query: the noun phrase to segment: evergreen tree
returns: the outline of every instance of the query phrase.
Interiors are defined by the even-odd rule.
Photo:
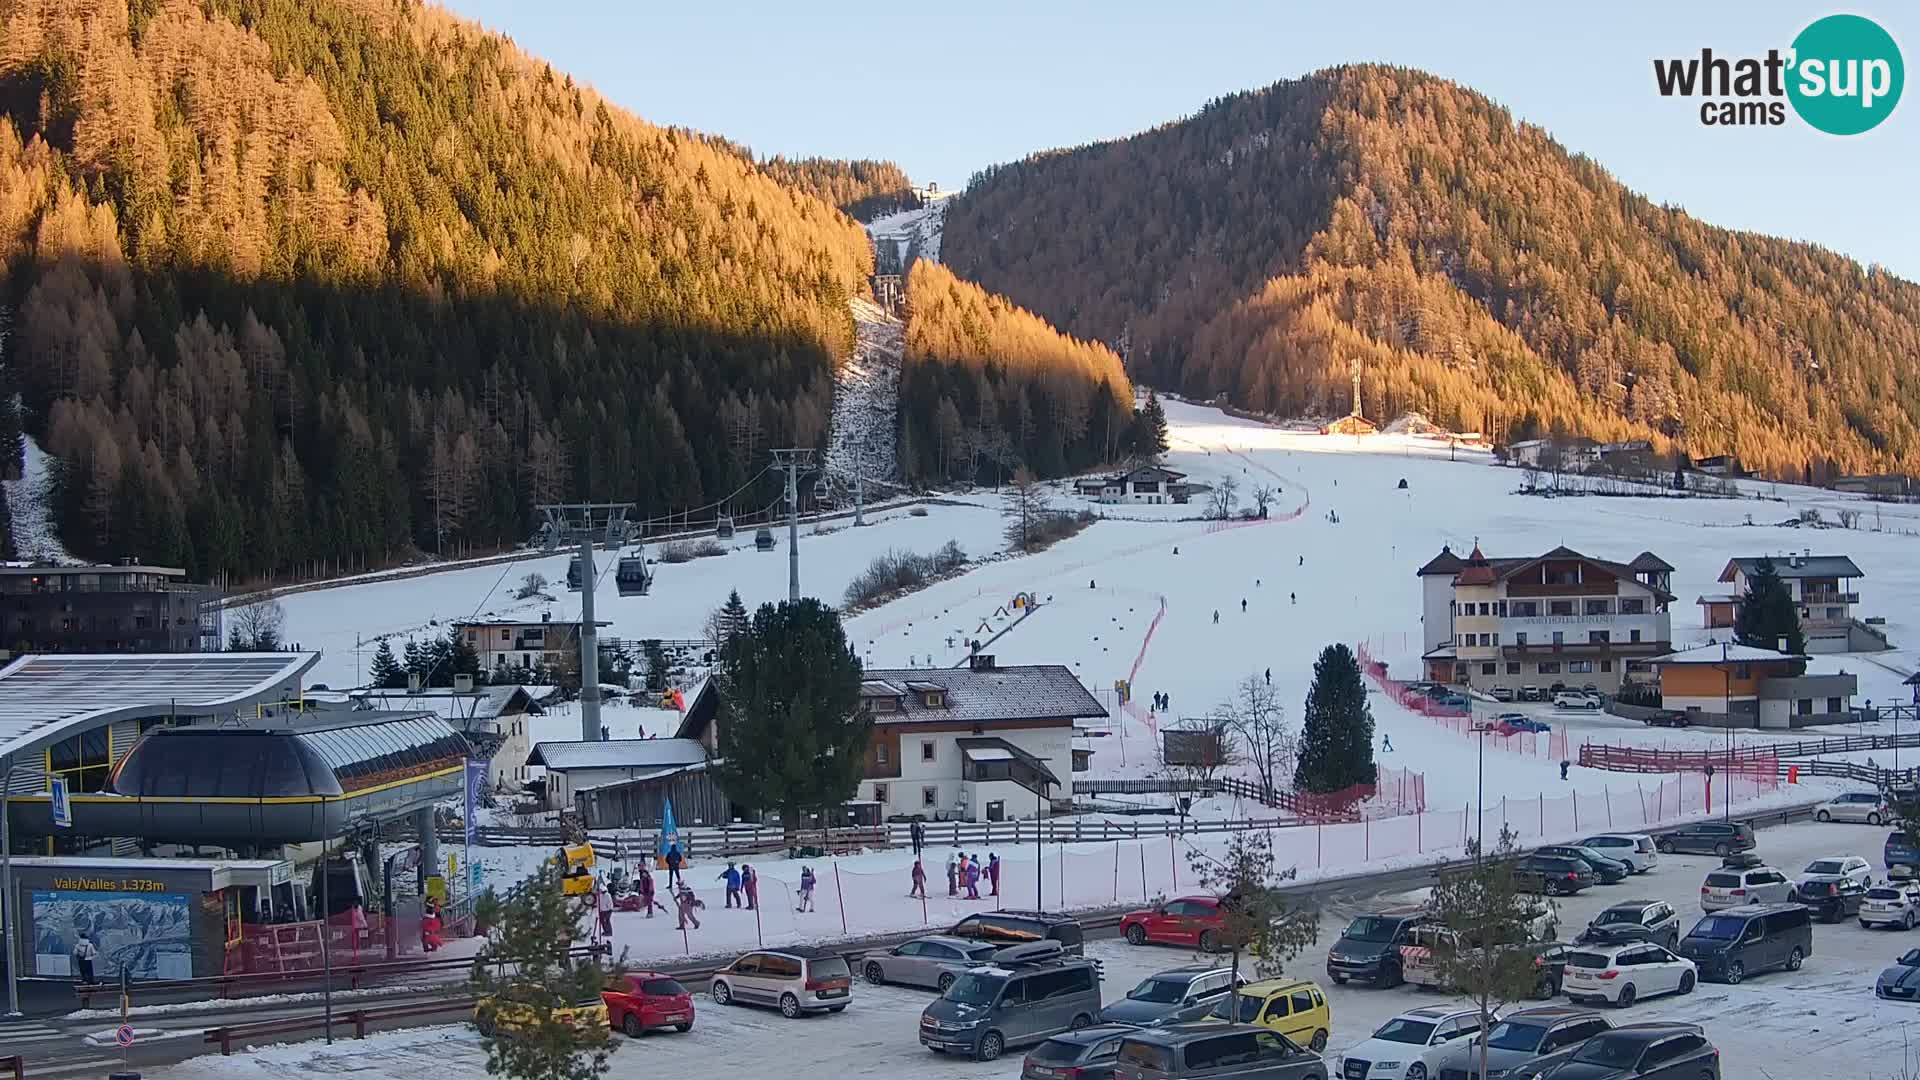
[[[733,802],[760,809],[777,809],[788,831],[795,831],[807,811],[832,811],[854,795],[863,772],[873,719],[859,699],[861,665],[847,642],[838,614],[814,598],[761,606],[717,670],[719,758],[713,768],[716,780]]]
[[[387,689],[403,689],[407,686],[406,672],[397,661],[389,641],[383,638],[379,643],[370,665],[369,674],[369,685],[374,688]]]
[[[431,655],[416,640],[409,638],[403,650],[403,669],[408,676],[419,676],[423,686],[431,668]]]
[[[606,1024],[579,1025],[556,1013],[584,1002],[598,1002],[601,991],[620,970],[603,968],[598,953],[576,958],[569,953],[578,929],[574,907],[563,894],[561,872],[555,860],[547,860],[504,901],[486,904],[495,926],[487,948],[476,956],[467,988],[480,998],[474,1017],[483,1037],[488,1073],[520,1080],[593,1080],[606,1074],[610,1057],[617,1047]]]
[[[476,685],[482,682],[479,656],[474,646],[467,641],[465,633],[458,626],[450,627],[446,635],[442,670],[437,673],[434,685],[451,686],[456,675],[472,676]]]
[[[719,625],[722,634],[721,643],[729,643],[748,627],[749,617],[737,589],[731,591],[727,600],[721,609]]]
[[[646,681],[647,689],[651,692],[658,693],[666,690],[670,665],[661,642],[657,639],[647,639],[642,642],[642,653],[647,666]]]
[[[1307,697],[1295,781],[1297,790],[1315,793],[1329,793],[1376,782],[1373,740],[1374,726],[1359,666],[1352,652],[1343,642],[1327,646],[1316,661],[1313,681]]]
[[[1157,459],[1169,450],[1168,424],[1164,409],[1156,393],[1150,390],[1144,404],[1135,416],[1135,431],[1133,441],[1136,453],[1143,457]]]
[[[1734,629],[1735,640],[1740,644],[1800,655],[1805,652],[1805,639],[1789,588],[1770,558],[1762,557],[1756,562],[1753,572],[1748,578],[1748,585],[1737,606]]]

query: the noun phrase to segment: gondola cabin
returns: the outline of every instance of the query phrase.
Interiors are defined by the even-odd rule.
[[[735,527],[731,515],[720,515],[717,519],[715,533],[717,539],[725,540],[733,538],[735,534]]]
[[[771,529],[766,527],[760,527],[755,534],[755,546],[758,551],[764,552],[773,550],[775,546],[775,540]]]
[[[567,573],[567,586],[570,591],[581,591],[584,578],[584,567],[579,556],[574,556],[569,562]]]
[[[645,595],[649,591],[653,578],[643,554],[637,552],[619,557],[616,569],[616,584],[619,596]]]

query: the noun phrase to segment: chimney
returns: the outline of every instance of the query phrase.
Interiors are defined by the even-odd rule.
[[[408,694],[419,694],[422,688],[422,682],[421,675],[416,672],[408,673]]]
[[[454,677],[453,688],[455,692],[463,694],[473,692],[473,677],[469,674],[456,674]]]
[[[992,671],[996,669],[995,658],[992,654],[976,653],[970,657],[970,671]]]
[[[544,623],[549,622],[551,617],[551,611],[543,612],[541,620]]]

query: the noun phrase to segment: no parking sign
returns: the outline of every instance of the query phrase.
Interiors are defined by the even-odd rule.
[[[122,1025],[115,1031],[115,1041],[123,1049],[133,1046],[135,1040],[135,1031],[131,1026]]]

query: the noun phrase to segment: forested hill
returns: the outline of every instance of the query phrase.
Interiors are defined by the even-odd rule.
[[[831,204],[858,220],[867,221],[879,216],[923,205],[906,173],[896,164],[890,161],[813,158],[790,159],[776,156],[760,163],[761,170],[779,181]]]
[[[959,274],[1032,309],[1073,334],[1116,344],[1136,377],[1197,395],[1224,393],[1246,407],[1295,415],[1344,413],[1350,361],[1363,361],[1368,412],[1384,419],[1415,408],[1454,426],[1514,438],[1558,428],[1616,437],[1642,433],[1697,454],[1729,452],[1777,476],[1920,466],[1920,287],[1813,245],[1717,228],[1630,192],[1603,170],[1474,92],[1416,71],[1359,65],[1213,101],[1193,117],[1123,140],[1040,154],[981,174],[947,210],[943,259]]]
[[[820,444],[832,402],[832,364],[852,343],[848,298],[865,290],[872,250],[857,224],[825,203],[780,184],[724,148],[639,121],[497,36],[410,0],[0,0],[0,311],[14,310],[5,369],[24,396],[24,425],[66,462],[57,511],[67,545],[89,556],[137,555],[213,577],[336,570],[527,536],[532,503],[561,497],[637,501],[648,515],[702,504],[736,487],[763,465],[767,446]]]

